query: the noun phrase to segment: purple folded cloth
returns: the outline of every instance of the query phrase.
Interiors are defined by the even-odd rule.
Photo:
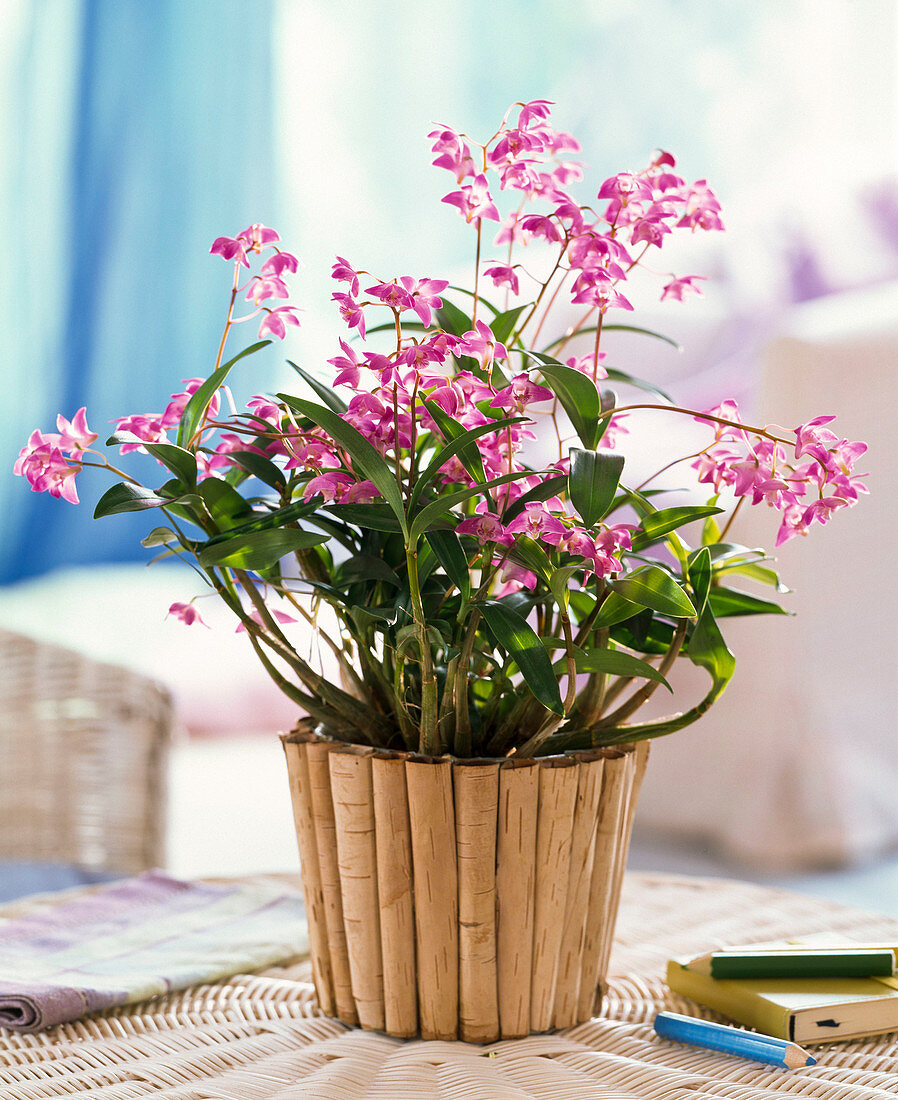
[[[15,1030],[32,1031],[192,985],[217,981],[241,972],[257,970],[308,953],[306,920],[300,898],[271,887],[242,884],[215,885],[175,880],[155,870],[17,919],[0,920],[0,1026]]]

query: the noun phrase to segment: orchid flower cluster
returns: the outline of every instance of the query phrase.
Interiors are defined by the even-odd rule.
[[[52,433],[33,432],[14,467],[33,487],[76,504],[75,478],[84,466],[101,466],[121,479],[99,499],[96,516],[147,509],[164,518],[143,543],[188,560],[232,611],[276,685],[336,737],[381,747],[464,756],[535,755],[661,736],[697,720],[720,695],[735,670],[718,622],[730,614],[781,613],[780,605],[731,585],[739,577],[782,588],[766,554],[731,541],[730,528],[742,503],[770,505],[782,515],[777,545],[855,503],[865,484],[853,467],[867,448],[832,431],[832,416],[818,416],[794,429],[746,424],[731,400],[707,410],[681,409],[655,387],[607,363],[601,335],[617,327],[659,336],[614,316],[633,311],[626,284],[638,271],[658,277],[654,258],[672,233],[722,230],[720,205],[705,180],[686,183],[669,153],[657,151],[643,171],[618,173],[600,185],[594,205],[579,202],[568,189],[583,178],[576,139],[552,127],[547,100],[516,104],[484,145],[447,126],[430,133],[436,165],[454,177],[443,202],[456,208],[476,236],[473,289],[451,288],[444,278],[376,275],[337,256],[333,300],[346,328],[337,353],[314,373],[292,362],[306,394],[258,394],[238,413],[225,381],[233,367],[300,322],[285,279],[299,267],[274,230],[258,224],[214,242],[210,251],[235,266],[229,304],[215,365],[208,377],[186,379],[161,412],[121,416],[107,446],[151,453],[165,472],[162,484],[149,489],[96,450],[84,407]],[[705,504],[666,506],[653,478],[631,486],[615,444],[632,409],[674,410],[706,426],[709,438],[697,454],[670,457],[663,469],[686,463],[712,492]],[[640,723],[629,720],[667,680],[678,656],[706,669],[711,681],[705,697],[670,717]],[[297,619],[305,619],[338,662],[340,684],[321,674],[290,634]],[[260,316],[259,340],[224,363],[225,347],[235,325]],[[700,291],[701,276],[663,274],[660,297],[679,300]],[[169,612],[187,624],[203,622],[193,602],[173,604]],[[653,397],[623,404],[606,382]],[[558,446],[550,459],[536,462],[548,439]],[[329,604],[336,627],[323,626],[321,604]],[[500,226],[491,243],[483,232],[491,220]]]

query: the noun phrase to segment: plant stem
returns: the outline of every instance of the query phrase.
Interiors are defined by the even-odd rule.
[[[735,507],[733,510],[720,534],[718,541],[723,542],[730,528],[746,498],[744,496],[739,498]]]
[[[417,632],[421,665],[421,697],[420,742],[419,751],[426,755],[437,755],[441,752],[437,708],[438,698],[427,624],[420,589],[417,567],[417,550],[407,545],[406,558],[410,593]]]
[[[476,632],[481,616],[480,611],[475,608],[471,612],[465,637],[458,657],[454,680],[454,701],[456,736],[456,751],[458,755],[466,756],[472,752],[471,740],[471,730],[468,697],[468,670],[476,638]]]

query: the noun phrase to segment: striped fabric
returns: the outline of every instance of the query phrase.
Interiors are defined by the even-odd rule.
[[[307,931],[302,902],[297,895],[258,885],[214,885],[176,880],[154,870],[19,919],[0,920],[0,1026],[21,1031],[32,1031],[106,1009],[272,965],[307,952]]]

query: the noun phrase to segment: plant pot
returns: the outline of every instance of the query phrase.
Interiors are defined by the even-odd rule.
[[[527,760],[433,758],[348,745],[303,728],[283,737],[300,852],[314,980],[322,1011],[347,1023],[401,1037],[488,1042],[571,1026],[594,1016],[601,1002],[636,800],[648,753],[648,743]]]

